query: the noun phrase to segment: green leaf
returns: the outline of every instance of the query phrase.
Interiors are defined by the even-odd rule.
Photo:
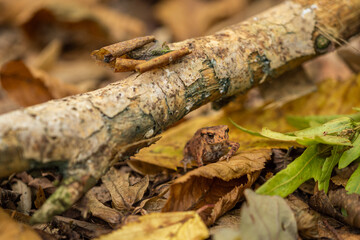
[[[260,135],[266,137],[277,140],[284,141],[296,141],[298,138],[295,136],[291,136],[281,133],[275,132],[265,127],[264,127],[260,133]]]
[[[231,119],[229,119],[230,122],[239,129],[245,132],[255,136],[263,137],[260,133],[249,130],[237,124]]]
[[[315,136],[311,138],[309,137],[298,138],[296,141],[300,144],[307,146],[320,143],[324,144],[333,145],[337,145],[352,146],[352,143],[346,138],[336,136],[328,135],[326,136]]]
[[[351,142],[347,138],[338,136],[328,135],[334,133],[338,133],[346,129],[350,129],[354,128],[353,120],[347,117],[343,117],[331,121],[317,127],[313,127],[298,131],[290,133],[283,133],[275,132],[265,127],[264,127],[260,133],[255,132],[247,129],[238,125],[230,119],[231,122],[238,128],[243,131],[256,136],[269,138],[281,141],[295,141],[303,145],[308,146],[320,143],[332,145],[339,145],[352,146]]]
[[[327,157],[323,165],[321,174],[318,185],[319,189],[320,190],[324,190],[326,194],[327,193],[329,185],[329,183],[333,169],[337,164],[338,163],[344,147],[340,146],[334,146],[331,152],[331,156]]]
[[[348,129],[352,129],[354,128],[354,124],[352,119],[348,117],[342,117],[340,118],[334,119],[319,126],[314,127],[310,127],[305,129],[294,132],[294,135],[300,137],[324,136],[336,133],[340,133],[343,130]]]
[[[353,173],[349,179],[345,188],[348,192],[349,194],[354,193],[360,194],[360,164],[358,167]]]
[[[356,114],[342,115],[335,115],[315,116],[317,115],[311,116],[287,116],[286,119],[289,124],[299,129],[303,129],[314,126],[323,124],[334,119],[340,118],[343,117],[348,117],[354,120],[355,121],[360,121],[360,113],[354,113]],[[360,112],[360,108],[352,108],[355,110]]]
[[[283,170],[278,173],[259,188],[255,191],[260,194],[274,195],[278,195],[284,197],[295,191],[301,184],[313,177],[316,181],[320,179],[322,166],[325,160],[324,158],[318,155],[318,145],[312,145],[305,150],[303,154],[294,161],[288,165],[286,169]]]
[[[360,157],[360,133],[355,139],[354,144],[353,142],[353,147],[343,153],[339,161],[339,169],[345,168],[346,167],[352,162],[358,158]]]

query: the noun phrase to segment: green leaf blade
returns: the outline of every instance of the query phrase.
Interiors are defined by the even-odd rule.
[[[339,161],[339,169],[341,169],[347,167],[350,163],[354,161],[360,157],[360,133],[356,138],[353,144],[353,147],[343,153]]]
[[[297,189],[301,184],[310,179],[313,178],[316,180],[320,179],[322,166],[325,160],[323,157],[318,156],[318,150],[317,145],[313,145],[308,147],[303,154],[290,164],[283,170],[278,173],[259,188],[255,191],[260,194],[273,195],[278,195],[282,197],[285,197]]]
[[[353,173],[350,177],[345,188],[346,192],[347,190],[349,194],[354,193],[360,194],[360,164],[358,167]]]
[[[337,164],[339,161],[340,157],[342,153],[343,147],[339,146],[334,146],[331,152],[332,153],[331,156],[330,156],[326,158],[322,168],[321,174],[318,185],[319,189],[320,190],[324,190],[325,193],[327,193],[331,176],[333,169]]]
[[[353,129],[354,128],[354,124],[352,119],[348,117],[342,117],[340,118],[334,119],[319,126],[314,127],[310,127],[305,129],[294,132],[295,136],[302,137],[303,137],[324,136],[332,134],[339,133],[343,130],[349,129]]]

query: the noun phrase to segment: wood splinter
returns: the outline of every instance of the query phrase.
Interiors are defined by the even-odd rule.
[[[136,66],[135,70],[141,73],[143,73],[152,69],[153,69],[165,66],[191,53],[191,51],[186,47],[178,50],[175,50],[160,56],[149,60]]]
[[[114,67],[115,72],[123,72],[134,71],[136,66],[138,65],[146,62],[146,60],[137,60],[133,59],[117,58],[115,64],[115,69]]]

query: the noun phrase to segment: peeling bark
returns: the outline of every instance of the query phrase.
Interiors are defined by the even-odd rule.
[[[105,173],[113,161],[121,160],[157,139],[152,138],[193,110],[211,101],[220,100],[243,92],[269,78],[278,76],[284,72],[297,66],[306,60],[326,51],[330,46],[359,32],[360,20],[360,0],[337,0],[333,1],[323,0],[296,0],[288,1],[244,22],[227,28],[212,35],[169,44],[171,50],[188,48],[192,53],[164,67],[141,73],[135,73],[124,80],[95,91],[52,101],[6,114],[0,117],[0,177],[7,176],[13,172],[49,165],[57,165],[64,168],[66,176],[63,184],[33,217],[34,222],[44,222],[68,208]],[[61,207],[55,209],[59,201]]]

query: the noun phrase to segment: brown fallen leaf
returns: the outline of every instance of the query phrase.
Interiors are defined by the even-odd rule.
[[[168,184],[165,184],[166,186],[162,188],[162,192],[155,196],[141,201],[139,205],[134,209],[133,214],[141,213],[143,215],[154,212],[160,212],[161,210],[164,206],[167,200],[165,196],[164,196],[167,192],[168,194],[169,186]]]
[[[329,199],[331,203],[335,209],[342,209],[347,213],[343,214],[345,222],[354,227],[359,228],[360,228],[360,196],[357,194],[347,194],[345,189],[344,188],[340,188],[340,189],[329,191]]]
[[[175,180],[170,187],[170,194],[167,202],[162,210],[163,212],[176,211],[196,210],[207,206],[209,207],[200,212],[200,215],[204,220],[207,225],[213,224],[216,219],[235,206],[235,205],[241,198],[245,189],[250,187],[260,174],[260,170],[264,168],[265,162],[270,159],[271,151],[266,149],[252,150],[246,152],[242,152],[234,156],[228,162],[221,161],[198,168]]]
[[[38,209],[41,207],[46,200],[45,194],[43,189],[42,189],[40,185],[36,193],[36,198],[34,202],[35,207]]]
[[[50,194],[54,192],[56,189],[56,187],[54,185],[48,178],[44,177],[38,177],[40,178],[36,178],[28,182],[28,185],[37,189],[40,187],[46,192]]]
[[[300,236],[306,239],[315,239],[319,238],[319,229],[318,219],[320,218],[320,214],[310,208],[310,206],[306,203],[299,197],[293,194],[291,194],[285,199],[287,203],[293,212],[297,223],[298,232]]]
[[[96,48],[102,45],[138,36],[144,34],[145,26],[141,20],[127,15],[106,7],[94,1],[51,0],[43,0],[39,1],[23,0],[13,1],[1,0],[4,15],[4,19],[16,25],[21,27],[29,39],[41,46],[45,46],[52,40],[56,38],[62,41],[65,46],[70,45],[79,47],[86,47],[87,49]]]
[[[96,239],[99,240],[119,240],[123,239],[125,240],[129,239],[136,240],[151,239],[156,240],[169,239],[179,239],[198,240],[205,239],[209,237],[208,229],[207,228],[197,213],[193,211],[188,212],[157,213],[153,213],[138,217],[136,220],[127,224],[121,228],[107,235],[104,235]]]
[[[18,60],[19,61],[10,61],[3,65],[0,71],[0,78],[3,89],[7,92],[8,96],[22,106],[29,106],[47,101],[56,98],[61,98],[70,95],[76,94],[81,92],[76,87],[65,83],[63,83],[56,79],[49,76],[45,73],[41,71],[33,69],[29,69],[22,61]]]
[[[78,220],[61,216],[56,216],[53,221],[57,223],[57,225],[60,225],[60,231],[68,231],[66,238],[67,239],[80,239],[80,236],[84,236],[90,239],[92,239],[101,235],[109,233],[112,229],[104,225],[96,224]],[[74,233],[76,234],[74,237]],[[61,229],[64,228],[66,229]]]
[[[118,224],[121,222],[122,214],[118,211],[115,209],[106,206],[97,199],[97,188],[92,188],[80,201],[80,202],[75,205],[75,209],[76,208],[82,211],[82,215],[86,218],[87,216],[87,212],[89,212],[94,216],[99,218],[107,222],[112,225]]]
[[[156,17],[172,30],[175,40],[181,40],[202,35],[215,23],[236,13],[246,6],[247,1],[231,0],[209,1],[193,0],[169,0],[165,1],[161,1],[156,7],[155,12]]]
[[[31,227],[25,224],[19,223],[13,220],[4,210],[0,208],[0,239],[13,240],[29,240],[27,239],[36,240],[41,240],[41,239]]]
[[[6,189],[0,188],[0,206],[4,207],[5,208],[15,209],[15,202],[17,202],[20,198],[21,194],[13,191],[12,190],[8,190]]]
[[[111,194],[113,206],[120,211],[125,211],[133,209],[133,204],[138,201],[141,200],[148,186],[149,182],[149,178],[150,177],[146,176],[139,181],[134,184],[130,183],[130,173],[122,173],[118,170],[112,167],[107,173],[107,174],[102,177],[102,181]]]

